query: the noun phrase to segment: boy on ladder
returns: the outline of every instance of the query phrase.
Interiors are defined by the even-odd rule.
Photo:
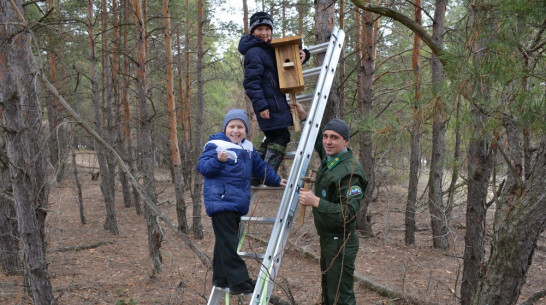
[[[265,163],[254,149],[252,143],[245,138],[249,130],[249,120],[243,109],[233,109],[226,114],[223,124],[223,131],[211,136],[205,146],[196,168],[204,177],[204,201],[207,215],[211,217],[215,238],[212,282],[215,287],[230,288],[230,294],[247,294],[253,292],[255,283],[249,276],[245,261],[237,254],[238,232],[241,216],[248,213],[250,202],[250,182],[253,174],[267,183],[274,186],[286,186],[286,179],[281,179],[274,170]]]
[[[288,127],[293,125],[291,112],[285,96],[280,89],[274,48],[270,46],[273,27],[273,18],[266,12],[257,12],[250,17],[250,33],[243,36],[240,40],[238,50],[244,57],[244,77],[243,84],[246,93],[252,103],[259,127],[264,132],[265,138],[258,150],[261,156],[273,169],[277,171],[285,154],[286,148],[290,140],[290,134]],[[309,59],[310,53],[306,50],[300,50],[300,60],[304,63]]]

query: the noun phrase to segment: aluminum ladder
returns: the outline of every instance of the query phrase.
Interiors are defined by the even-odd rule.
[[[336,70],[343,46],[345,34],[340,28],[334,28],[329,42],[307,48],[312,55],[326,52],[321,66],[302,71],[304,78],[319,76],[313,94],[296,95],[296,100],[300,103],[311,101],[306,120],[302,127],[301,135],[296,152],[286,154],[293,156],[293,161],[276,218],[254,217],[243,216],[240,223],[249,222],[273,225],[266,252],[262,254],[239,252],[242,257],[251,257],[263,259],[256,281],[256,285],[250,300],[249,305],[267,305],[271,296],[285,247],[294,218],[299,198],[299,189],[303,187],[302,178],[306,175],[308,166],[310,161],[332,84],[336,75]],[[213,286],[212,291],[208,300],[208,305],[220,305],[221,300],[225,297],[225,304],[229,305],[229,289]],[[239,250],[242,243],[242,239],[239,245]],[[270,187],[265,188],[274,189]]]

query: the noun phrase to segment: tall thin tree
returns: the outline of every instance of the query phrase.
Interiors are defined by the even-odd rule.
[[[147,94],[147,34],[144,10],[141,0],[133,0],[134,21],[136,30],[137,74],[137,97],[140,120],[139,139],[140,143],[139,150],[142,160],[141,166],[143,178],[144,188],[154,205],[156,203],[156,199],[154,173],[154,166],[151,123],[151,117],[149,113],[149,108]],[[157,218],[149,204],[144,204],[144,213],[147,223],[149,254],[152,259],[155,273],[161,271],[162,267],[161,245],[163,240],[163,234],[158,222]]]
[[[203,73],[204,67],[203,41],[204,35],[203,31],[204,15],[203,7],[204,5],[204,0],[197,0],[198,10],[198,24],[197,37],[198,43],[197,58],[198,56],[197,65],[197,118],[196,122],[203,122],[204,116],[204,77]],[[194,238],[201,239],[204,237],[201,219],[202,193],[203,183],[203,179],[202,175],[195,175],[194,184],[194,188],[192,193],[193,207],[193,221],[192,225]],[[194,147],[202,147],[203,137],[203,124],[197,124]]]
[[[175,188],[176,204],[176,208],[178,220],[178,229],[187,233],[186,207],[184,199],[184,192],[183,181],[180,152],[178,144],[176,107],[174,97],[174,84],[173,67],[172,44],[172,36],[169,7],[169,0],[163,0],[162,4],[164,29],[165,38],[164,45],[166,57],[166,88],[169,123],[169,141],[170,145],[173,170],[173,177]]]
[[[55,181],[61,181],[64,174],[66,149],[67,145],[66,140],[66,130],[62,124],[62,114],[58,102],[55,97],[50,95],[46,104],[49,129],[48,143],[49,153],[49,159],[55,171]],[[57,82],[58,77],[58,60],[61,42],[57,33],[60,32],[56,27],[50,26],[47,40],[48,50],[48,70],[49,78],[53,83]],[[46,5],[47,12],[53,23],[57,22],[59,14],[59,9],[55,5],[53,0],[47,0]]]
[[[178,108],[178,117],[180,118],[177,122],[180,124],[183,135],[179,140],[179,145],[182,162],[182,166],[181,166],[183,181],[185,186],[191,186],[191,174],[193,169],[192,162],[190,155],[192,145],[191,144],[191,117],[189,114],[189,108],[186,102],[186,92],[190,88],[185,88],[184,81],[184,72],[185,66],[183,63],[183,55],[180,37],[181,35],[179,30],[177,30],[177,62],[178,92],[179,105]],[[185,13],[189,13],[187,9]]]
[[[346,72],[345,70],[346,66],[345,61],[345,54],[343,48],[341,51],[338,67],[339,75],[339,83],[344,84],[346,76]],[[340,0],[339,5],[339,27],[341,30],[345,30],[345,2]],[[340,117],[345,117],[345,103],[346,105],[345,96],[345,91],[340,87],[339,93],[340,107],[339,105],[340,111]]]
[[[126,161],[127,157],[127,152],[123,137],[124,119],[124,113],[121,90],[123,80],[120,79],[121,65],[121,61],[120,56],[122,47],[121,46],[121,26],[120,22],[122,14],[122,10],[119,5],[117,0],[112,0],[112,39],[112,87],[115,122],[112,132],[115,133],[115,143],[113,143],[120,154]],[[121,169],[119,172],[119,178],[121,186],[123,201],[125,207],[130,207],[132,203],[131,188],[127,176]],[[123,89],[128,91],[128,88]]]
[[[325,43],[329,41],[335,25],[336,16],[335,11],[336,7],[335,6],[336,1],[332,0],[315,0],[315,32],[316,44]],[[324,115],[323,122],[328,122],[331,118],[340,118],[339,101],[339,95],[338,88],[339,84],[338,80],[334,78],[325,111]],[[317,54],[317,62],[322,63],[325,54]]]
[[[373,80],[375,73],[376,49],[375,39],[374,18],[373,13],[366,11],[361,11],[361,31],[360,46],[363,57],[359,61],[359,73],[362,79],[362,85],[358,87],[360,99],[358,103],[360,112],[364,120],[364,127],[359,134],[360,151],[359,156],[363,168],[367,175],[368,182],[362,202],[362,206],[357,218],[357,228],[366,236],[373,236],[373,231],[370,216],[367,212],[368,207],[372,199],[372,195],[375,185],[375,179],[373,153],[372,132],[371,128],[365,126],[371,126],[373,101]]]
[[[122,139],[122,145],[126,154],[122,156],[133,173],[136,173],[136,169],[137,163],[135,159],[135,153],[133,143],[133,136],[131,120],[131,105],[129,97],[129,92],[131,81],[131,77],[130,73],[131,69],[131,64],[130,57],[127,53],[130,48],[129,45],[128,26],[122,26],[122,44],[121,48],[126,55],[123,56],[122,67],[122,72],[123,78],[121,91],[122,117],[121,129]],[[122,1],[122,19],[124,24],[129,24],[132,5],[129,1]],[[131,203],[134,203],[136,214],[141,216],[142,212],[142,207],[138,190],[133,186],[132,198]],[[135,127],[139,127],[135,123]]]
[[[429,174],[429,194],[428,203],[434,248],[445,249],[449,248],[448,235],[449,230],[448,228],[445,203],[443,199],[442,184],[445,153],[446,107],[445,98],[443,94],[444,80],[445,78],[443,65],[434,53],[431,59],[432,74],[433,108],[432,137],[432,145],[431,162]],[[447,4],[447,0],[436,0],[433,24],[433,32],[432,37],[437,46],[443,47],[443,39],[445,24],[445,15]]]
[[[416,208],[419,177],[420,157],[420,149],[419,145],[420,141],[421,125],[420,105],[422,101],[421,72],[420,66],[421,44],[421,38],[416,34],[414,34],[413,41],[412,66],[414,77],[414,98],[412,110],[413,114],[413,118],[411,134],[411,142],[410,167],[408,180],[408,192],[405,215],[405,245],[415,244],[415,216]],[[421,0],[414,1],[414,20],[418,25],[422,24]]]
[[[112,76],[111,71],[108,32],[108,9],[106,0],[101,0],[101,39],[102,51],[101,62],[102,72],[102,101],[101,109],[103,113],[101,125],[104,131],[103,135],[107,138],[110,145],[115,145],[115,141],[116,134],[114,124],[114,112],[112,98]],[[101,191],[108,192],[106,204],[106,219],[104,225],[105,229],[115,234],[119,233],[117,222],[115,207],[115,173],[116,163],[114,159],[106,157],[106,152],[101,147],[100,151],[105,155],[102,158],[105,163],[102,167],[100,175],[101,179]]]
[[[93,101],[93,105],[95,125],[96,132],[101,136],[104,134],[103,129],[103,115],[101,109],[101,101],[99,89],[99,83],[97,67],[97,61],[95,41],[95,24],[93,0],[89,0],[87,4],[87,10],[89,45],[90,74],[91,88],[91,100]],[[106,216],[104,225],[104,229],[108,230],[113,234],[118,235],[119,231],[115,214],[113,191],[113,181],[109,181],[108,168],[108,164],[105,149],[96,142],[96,152],[99,165],[99,169],[101,174],[101,191],[104,199],[106,210]]]

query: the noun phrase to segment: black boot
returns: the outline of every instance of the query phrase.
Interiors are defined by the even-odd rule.
[[[278,173],[278,170],[280,166],[284,156],[284,152],[277,150],[269,148],[268,148],[265,155],[264,161]]]

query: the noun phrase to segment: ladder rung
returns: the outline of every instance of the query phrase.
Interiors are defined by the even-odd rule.
[[[311,102],[313,100],[314,94],[301,94],[303,95],[298,95],[296,96],[296,100],[298,103]],[[288,100],[289,101],[290,101],[289,97]]]
[[[296,152],[294,151],[289,151],[291,152],[286,152],[284,156],[283,160],[293,160],[295,157]]]
[[[288,156],[292,156],[293,157],[296,153],[296,151],[290,151],[285,153],[285,157]]]
[[[266,256],[264,254],[260,254],[252,252],[238,252],[239,256],[246,258],[258,258],[262,259]]]
[[[325,42],[327,43],[324,43],[308,47],[305,48],[312,54],[316,54],[321,52],[325,52],[327,50],[329,43],[330,42]]]
[[[315,76],[319,76],[322,69],[322,67],[317,67],[308,69],[302,71],[303,77],[306,78]]]
[[[276,219],[277,218],[269,217],[254,217],[243,216],[242,218],[241,216],[241,221],[250,222],[261,224],[271,224],[275,223]]]

